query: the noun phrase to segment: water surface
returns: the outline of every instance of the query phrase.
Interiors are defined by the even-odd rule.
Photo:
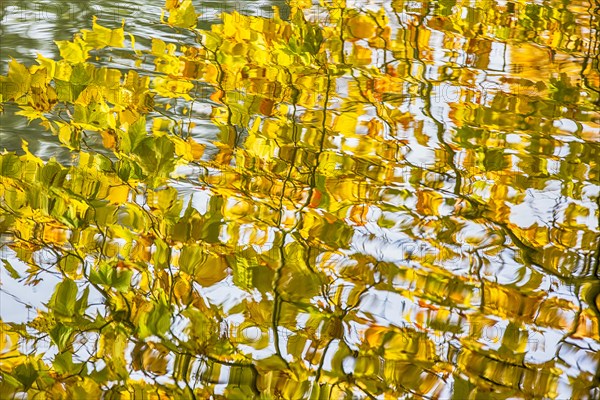
[[[54,309],[54,318],[72,329],[65,344],[52,335],[46,346],[26,342],[51,362],[61,353],[87,365],[90,389],[115,394],[128,390],[165,391],[170,396],[244,398],[599,398],[600,355],[600,149],[598,3],[543,1],[531,2],[352,2],[325,7],[304,2],[298,14],[282,3],[280,17],[270,13],[271,3],[203,3],[196,32],[160,23],[161,2],[150,2],[141,9],[139,4],[76,3],[38,23],[17,15],[3,3],[2,68],[6,74],[9,55],[30,66],[37,52],[56,60],[60,55],[50,40],[68,40],[77,30],[89,28],[92,9],[101,25],[118,28],[123,15],[126,30],[136,37],[136,49],[100,49],[88,62],[90,70],[117,69],[125,87],[130,70],[154,82],[140,92],[154,101],[143,113],[150,151],[124,150],[131,115],[115,110],[116,126],[105,121],[95,128],[74,113],[67,120],[82,128],[87,142],[81,151],[106,156],[89,164],[102,171],[99,179],[81,165],[83,156],[45,128],[14,113],[22,105],[6,102],[0,134],[4,148],[22,154],[21,139],[46,163],[54,155],[63,166],[75,165],[63,182],[38,183],[53,193],[77,194],[94,213],[69,226],[51,206],[22,202],[48,216],[34,225],[61,224],[71,240],[50,241],[39,227],[25,238],[17,233],[32,217],[21,210],[14,221],[4,215],[5,257],[26,277],[25,261],[63,274],[40,274],[38,287],[25,286],[2,271],[2,322],[30,322],[45,306],[61,279],[77,282],[77,299],[89,286],[90,300],[82,321]],[[78,245],[87,257],[69,268],[62,261]],[[92,193],[73,184],[81,172],[84,186],[98,180],[99,189]],[[128,279],[98,278],[107,265]],[[140,177],[114,173],[141,164]],[[111,186],[129,184],[126,197],[110,192]],[[84,337],[88,356],[72,349]],[[33,336],[55,328],[36,324]],[[64,101],[67,108],[81,101],[81,97]],[[219,19],[220,6],[233,13]],[[86,231],[96,238],[83,244]],[[7,188],[14,176],[4,172]],[[76,384],[59,374],[70,389]],[[28,390],[45,390],[39,382]],[[24,172],[18,184],[30,182]]]

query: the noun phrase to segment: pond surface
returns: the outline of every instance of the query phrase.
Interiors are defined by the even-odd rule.
[[[313,4],[309,2],[201,2],[151,0],[147,2],[2,2],[0,147],[0,228],[3,264],[1,275],[0,393],[32,398],[40,392],[51,398],[185,398],[429,398],[433,399],[600,398],[600,140],[599,5],[590,2],[380,1]]]

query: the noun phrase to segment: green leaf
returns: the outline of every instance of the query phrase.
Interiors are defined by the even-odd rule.
[[[21,277],[8,260],[4,259],[2,261],[6,270],[7,270],[12,279],[20,279]]]
[[[194,276],[202,264],[204,259],[206,259],[206,256],[198,245],[190,245],[184,247],[181,251],[179,259],[179,265],[182,271],[189,275]]]
[[[169,263],[171,248],[161,239],[155,240],[156,250],[152,257],[153,263],[156,268],[166,269],[169,265]]]
[[[0,156],[0,175],[3,176],[13,178],[18,178],[21,173],[21,168],[22,164],[20,158],[14,153],[7,153]]]
[[[73,255],[68,254],[59,261],[59,265],[62,271],[69,276],[76,274],[78,269],[80,265],[80,259]]]
[[[58,354],[54,357],[53,365],[56,370],[59,374],[75,374],[79,372],[80,366],[79,364],[73,364],[73,353],[69,351],[65,351]]]
[[[127,153],[135,151],[140,143],[147,137],[146,124],[146,120],[143,116],[127,128],[127,132],[122,133],[121,140],[121,147],[122,151]]]
[[[257,367],[263,370],[268,371],[284,370],[287,369],[287,365],[281,357],[277,355],[273,355],[263,359],[257,360]]]
[[[89,287],[86,287],[83,291],[83,292],[81,296],[76,302],[75,307],[75,313],[81,316],[84,315],[85,312],[88,306]]]
[[[56,314],[66,316],[73,316],[75,309],[75,303],[78,290],[76,283],[72,280],[67,278],[57,285],[56,289],[49,303],[49,308],[53,310]]]
[[[114,288],[118,291],[122,292],[126,292],[129,288],[133,272],[127,269],[123,270],[118,269],[116,266],[110,263],[105,262],[100,264],[98,268],[90,270],[90,282],[95,284],[102,285]]]
[[[15,369],[13,373],[14,375],[23,386],[26,391],[30,389],[35,381],[36,381],[39,375],[38,371],[36,370],[35,366],[30,363],[26,363],[24,364],[18,365]]]
[[[121,292],[126,292],[129,288],[133,271],[129,270],[117,270],[113,275],[111,286]]]
[[[160,292],[158,301],[154,302],[152,310],[141,318],[139,324],[139,335],[141,339],[151,335],[155,335],[161,337],[168,331],[171,325],[171,311],[164,292]]]
[[[52,340],[58,347],[60,351],[63,351],[68,345],[70,341],[72,334],[74,330],[72,327],[66,326],[61,323],[57,323],[55,327],[50,331],[50,336]]]
[[[153,188],[158,187],[168,178],[175,167],[175,147],[169,138],[165,136],[159,137],[147,137],[138,145],[133,153],[136,155],[144,172],[151,180],[147,183]]]
[[[505,158],[503,149],[484,149],[484,155],[483,164],[486,171],[500,171],[506,168],[508,164]]]

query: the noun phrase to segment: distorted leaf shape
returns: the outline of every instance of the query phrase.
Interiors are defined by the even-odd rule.
[[[3,101],[17,101],[24,95],[29,92],[31,84],[31,75],[28,69],[23,65],[13,59],[9,64],[8,72],[7,76],[0,77],[1,91]]]
[[[56,45],[58,46],[62,59],[70,63],[76,64],[85,62],[89,57],[89,51],[86,47],[85,42],[81,38],[77,37],[72,41],[56,41]]]
[[[167,0],[165,4],[166,11],[169,11],[168,23],[179,27],[188,28],[192,28],[196,26],[197,20],[197,15],[195,11],[191,0]]]
[[[83,40],[87,45],[94,49],[99,49],[107,46],[116,47],[123,47],[124,43],[124,28],[111,29],[100,26],[97,22],[97,18],[93,16],[92,25],[92,30],[82,30],[83,36]]]

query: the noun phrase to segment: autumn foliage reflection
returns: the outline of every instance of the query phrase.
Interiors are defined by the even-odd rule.
[[[294,1],[289,19],[223,14],[223,23],[205,31],[197,28],[198,13],[191,0],[167,0],[161,23],[188,36],[182,44],[155,39],[141,47],[123,26],[110,29],[96,22],[69,41],[58,42],[59,60],[38,56],[36,65],[27,67],[12,59],[7,76],[0,77],[0,103],[24,118],[38,122],[72,153],[71,163],[45,160],[30,152],[27,143],[0,155],[0,224],[6,276],[30,287],[51,276],[59,280],[48,303],[24,324],[3,320],[0,338],[0,393],[7,397],[90,398],[348,398],[476,398],[592,398],[598,395],[600,354],[599,318],[599,91],[597,27],[598,17],[583,6],[500,3],[414,2],[395,1],[376,7],[332,2],[316,7],[305,1]]]

